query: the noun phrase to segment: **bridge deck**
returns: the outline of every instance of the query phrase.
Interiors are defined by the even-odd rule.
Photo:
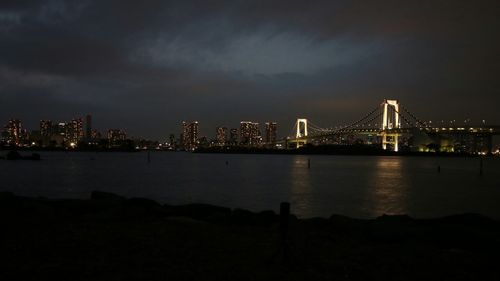
[[[413,133],[417,131],[428,133],[449,134],[481,134],[500,135],[500,126],[495,125],[495,126],[456,127],[430,127],[422,128],[424,127],[401,128],[389,129],[383,130],[379,128],[353,128],[342,130],[333,130],[332,132],[328,132],[312,133],[307,136],[297,139],[300,140],[312,139],[314,138],[348,134],[368,134],[372,135],[375,134],[379,135],[386,134],[408,134]],[[296,140],[293,138],[289,140]]]

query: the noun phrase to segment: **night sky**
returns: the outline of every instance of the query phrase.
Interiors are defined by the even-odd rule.
[[[106,0],[44,1],[0,0],[0,122],[2,126],[10,118],[19,117],[28,128],[37,129],[39,119],[67,120],[90,113],[97,129],[124,128],[130,135],[165,140],[170,133],[179,134],[181,120],[199,120],[202,134],[214,137],[216,126],[237,127],[240,120],[278,121],[280,136],[288,135],[297,117],[305,117],[322,126],[340,125],[363,116],[386,98],[396,98],[418,117],[428,120],[455,119],[460,122],[469,117],[477,123],[484,118],[488,124],[500,124],[498,109],[500,101],[500,1],[421,0],[367,1],[235,1]]]

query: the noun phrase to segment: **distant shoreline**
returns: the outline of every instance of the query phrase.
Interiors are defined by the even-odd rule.
[[[498,157],[492,154],[482,155],[467,153],[433,152],[427,152],[405,151],[396,152],[383,150],[377,147],[361,145],[356,146],[332,145],[325,145],[321,146],[309,146],[296,149],[282,149],[262,148],[240,147],[221,147],[199,148],[191,153],[208,154],[250,154],[273,155],[334,155],[357,156],[400,156],[423,157]],[[93,152],[98,153],[127,152],[133,153],[146,152],[187,152],[180,150],[142,149],[123,149],[119,148],[99,149],[87,149],[43,148],[16,148],[15,151],[26,152]],[[6,153],[14,149],[4,148],[0,148],[0,160],[3,153]]]
[[[205,148],[201,148],[194,151],[195,153],[234,154],[266,154],[289,155],[334,155],[357,156],[406,156],[429,157],[471,157],[492,156],[494,155],[481,155],[466,153],[455,153],[433,152],[422,152],[406,151],[396,152],[383,150],[377,147],[369,146],[361,146],[323,145],[325,146],[313,146],[303,147],[296,149],[278,149],[256,148],[247,148],[243,147],[231,148],[221,147]]]

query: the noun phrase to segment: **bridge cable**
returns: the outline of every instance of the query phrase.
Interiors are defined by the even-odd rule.
[[[409,127],[415,127],[413,123],[410,121],[402,114],[398,111],[393,108],[392,110],[400,117],[409,125],[411,126]]]
[[[364,125],[368,124],[372,122],[378,118],[379,118],[384,114],[381,112],[379,113],[372,118],[368,120],[364,123],[363,123]],[[340,134],[344,132],[346,132],[351,128],[349,128],[346,127],[336,131],[335,134]]]
[[[380,105],[378,105],[378,106],[363,117],[360,119],[348,125],[335,130],[324,129],[318,126],[314,125],[314,126],[319,128],[321,132],[325,132],[323,134],[324,136],[331,135],[337,135],[357,125],[362,124],[370,123],[371,122],[377,118],[379,118],[382,114],[381,112],[374,117],[366,121],[367,119],[380,109]],[[361,123],[364,122],[366,123]]]
[[[354,126],[364,121],[378,110],[380,110],[380,105],[377,106],[377,107],[362,118],[357,121],[352,123],[337,130],[338,131],[340,131]]]
[[[419,118],[414,115],[405,107],[401,105],[400,107],[415,120],[419,124],[424,126],[422,127],[428,127],[428,125],[425,121],[421,121]]]

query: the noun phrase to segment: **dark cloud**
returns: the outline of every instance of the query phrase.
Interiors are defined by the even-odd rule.
[[[265,121],[271,119],[281,122],[282,134],[287,134],[296,117],[305,116],[324,126],[337,125],[354,119],[370,110],[384,98],[399,98],[409,108],[424,119],[485,119],[500,123],[496,108],[500,100],[500,87],[497,76],[500,71],[500,40],[497,34],[500,22],[498,1],[298,1],[189,1],[75,0],[15,1],[0,1],[0,99],[3,109],[0,113],[0,121],[17,115],[34,128],[39,118],[68,119],[91,112],[95,117],[95,124],[101,128],[125,127],[133,134],[162,139],[172,132],[178,133],[179,121],[186,119],[199,119],[203,133],[212,136],[216,125],[236,126],[241,119]]]

